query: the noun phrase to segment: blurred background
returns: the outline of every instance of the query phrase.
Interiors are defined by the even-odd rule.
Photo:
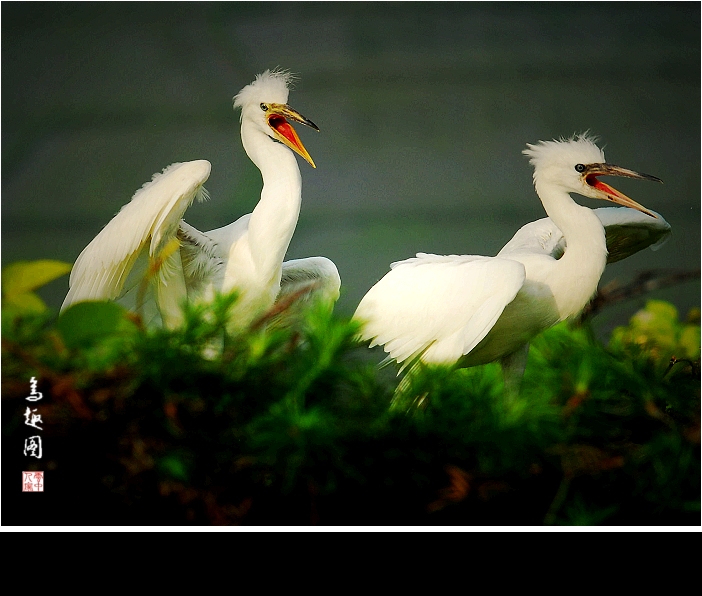
[[[18,260],[57,259],[71,262],[140,186],[170,163],[205,158],[214,166],[207,185],[212,200],[192,206],[185,219],[201,231],[221,227],[253,209],[260,195],[261,177],[243,151],[231,98],[265,68],[282,67],[300,75],[289,103],[320,126],[321,134],[298,126],[299,135],[317,164],[317,170],[300,161],[303,183],[303,210],[287,258],[324,255],[336,262],[343,281],[337,312],[350,316],[364,293],[388,271],[390,263],[423,252],[494,255],[522,225],[545,216],[531,183],[532,169],[521,152],[526,143],[561,137],[588,129],[599,136],[609,162],[663,178],[665,185],[617,178],[615,187],[666,218],[674,230],[671,240],[657,252],[647,250],[608,268],[601,283],[630,281],[638,272],[652,268],[699,269],[700,260],[700,3],[452,3],[257,2],[177,3],[2,3],[2,265]],[[648,295],[672,301],[683,315],[700,301],[699,279]],[[608,310],[594,319],[600,330],[625,322],[645,301],[641,297]],[[42,296],[57,309],[68,289],[66,276],[46,287]],[[592,208],[609,205],[576,196],[580,203]]]

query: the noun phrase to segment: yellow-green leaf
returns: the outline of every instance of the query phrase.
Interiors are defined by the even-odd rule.
[[[18,296],[34,290],[52,281],[57,278],[70,272],[72,264],[54,260],[38,260],[36,261],[22,261],[11,264],[4,268],[2,274],[2,289],[5,297]]]
[[[684,350],[684,357],[694,360],[700,358],[700,327],[696,325],[687,325],[681,332],[679,343]]]
[[[47,308],[45,303],[39,296],[32,292],[25,292],[23,293],[7,295],[3,303],[3,308],[18,314],[38,313],[43,312]]]

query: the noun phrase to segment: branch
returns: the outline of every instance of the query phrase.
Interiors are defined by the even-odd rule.
[[[599,290],[596,296],[584,309],[580,319],[584,321],[594,316],[608,306],[643,295],[656,290],[673,286],[694,279],[700,279],[700,269],[696,270],[650,270],[639,273],[632,281],[622,287],[616,279]]]

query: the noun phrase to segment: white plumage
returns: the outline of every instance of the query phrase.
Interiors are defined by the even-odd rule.
[[[246,153],[261,171],[263,183],[260,201],[252,212],[221,228],[203,233],[183,221],[182,217],[194,199],[208,197],[203,185],[210,174],[210,162],[202,160],[171,165],[142,187],[81,253],[73,268],[62,309],[82,300],[114,300],[145,283],[164,325],[172,327],[182,323],[181,307],[184,300],[211,300],[215,293],[237,291],[239,296],[232,319],[232,328],[244,327],[272,306],[280,293],[289,294],[284,285],[291,279],[308,281],[300,294],[318,296],[333,303],[339,295],[340,279],[335,264],[322,256],[282,263],[298,219],[301,201],[301,176],[293,151],[299,154],[314,167],[314,163],[288,120],[298,122],[318,130],[315,124],[287,105],[291,76],[288,72],[266,70],[234,97],[234,107],[241,110],[241,138]]]
[[[529,340],[543,329],[580,313],[593,296],[608,259],[608,244],[612,262],[665,239],[671,228],[663,219],[599,180],[597,176],[612,175],[659,180],[605,162],[603,153],[588,134],[566,140],[541,142],[525,150],[534,168],[535,188],[549,217],[529,224],[520,229],[496,257],[419,254],[414,258],[392,264],[391,271],[372,287],[360,302],[354,316],[362,325],[362,340],[370,340],[370,346],[381,345],[391,358],[406,366],[418,360],[425,363],[473,366],[501,359],[508,375],[522,376]],[[593,210],[577,205],[569,196],[570,192],[611,201],[629,207]]]
[[[90,300],[115,300],[121,296],[127,278],[140,254],[145,251],[150,261],[161,255],[169,240],[174,239],[179,228],[180,218],[196,197],[203,199],[207,196],[203,185],[210,173],[210,162],[203,160],[184,163],[177,163],[169,166],[161,173],[155,174],[150,182],[146,183],[80,254],[71,271],[68,293],[63,303],[62,310],[79,301]],[[155,285],[165,287],[174,298],[176,303],[186,297],[185,282],[178,252],[168,256]],[[178,317],[178,312],[171,312],[173,305],[163,301],[159,304],[164,320]]]
[[[365,321],[364,336],[372,339],[371,346],[382,345],[392,358],[401,363],[421,355],[423,361],[432,363],[453,362],[461,355],[470,352],[492,328],[507,304],[512,301],[523,284],[525,277],[524,267],[516,261],[476,256],[447,256],[419,253],[417,257],[391,264],[391,271],[367,293],[359,306],[355,317]],[[495,276],[505,281],[495,287],[490,282]],[[393,307],[388,309],[388,298],[393,298]]]
[[[605,230],[607,249],[607,264],[615,263],[649,247],[655,252],[670,239],[671,229],[667,221],[655,211],[651,211],[657,218],[652,218],[648,215],[630,208],[611,207],[593,209]],[[558,260],[566,250],[567,242],[561,231],[550,218],[546,217],[524,225],[500,251],[497,256],[507,256],[511,253],[524,252],[541,252]]]

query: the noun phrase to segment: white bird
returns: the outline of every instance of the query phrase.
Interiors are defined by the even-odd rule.
[[[586,133],[567,140],[540,142],[524,150],[534,168],[534,186],[548,217],[523,226],[496,257],[420,254],[413,258],[393,263],[390,271],[367,292],[353,316],[362,324],[361,340],[371,340],[370,347],[382,345],[389,358],[406,367],[415,363],[473,366],[501,360],[507,385],[517,387],[525,367],[529,341],[541,331],[561,321],[577,316],[593,296],[608,259],[613,263],[649,245],[663,243],[671,228],[663,219],[597,178],[603,174],[661,181],[657,178],[606,163],[603,152]],[[592,210],[575,203],[570,196],[571,192],[592,198],[607,200],[628,207]]]
[[[317,126],[287,104],[292,75],[286,72],[266,70],[234,97],[234,109],[241,108],[241,140],[247,155],[261,171],[263,186],[260,200],[252,212],[223,227],[203,233],[181,220],[193,200],[208,198],[203,185],[209,176],[211,165],[205,160],[171,164],[143,186],[79,255],[71,273],[68,292],[61,309],[83,300],[115,300],[144,283],[144,274],[163,323],[167,328],[182,324],[182,303],[186,300],[211,300],[215,293],[227,293],[236,290],[239,294],[232,316],[232,328],[242,328],[267,311],[279,296],[316,297],[333,302],[339,295],[340,279],[335,263],[321,256],[282,262],[297,224],[301,203],[301,175],[293,151],[303,157],[312,167],[316,166],[288,120],[319,130]]]

